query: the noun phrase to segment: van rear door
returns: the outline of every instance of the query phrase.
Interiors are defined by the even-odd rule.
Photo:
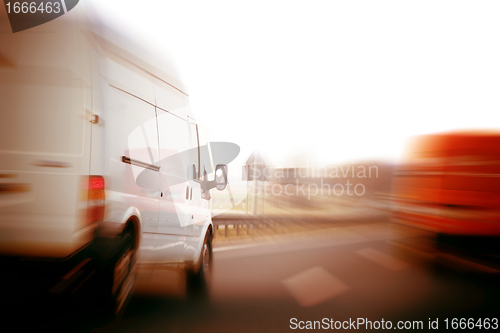
[[[0,17],[0,95],[2,120],[0,124],[0,255],[55,257],[66,257],[92,240],[92,232],[85,224],[86,198],[81,198],[82,182],[89,175],[90,137],[91,125],[89,121],[90,109],[90,65],[86,42],[71,15],[28,30],[13,34],[5,17]]]

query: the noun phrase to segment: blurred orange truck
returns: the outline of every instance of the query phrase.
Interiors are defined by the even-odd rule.
[[[458,132],[420,136],[412,139],[407,147],[403,161],[395,170],[393,186],[393,194],[395,206],[394,219],[398,222],[429,231],[435,241],[436,249],[442,252],[495,264],[500,262],[500,132]]]

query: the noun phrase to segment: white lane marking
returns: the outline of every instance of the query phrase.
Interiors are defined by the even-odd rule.
[[[67,9],[65,4],[65,0],[61,0],[62,5],[65,15],[67,13]]]
[[[395,271],[399,271],[405,269],[410,266],[407,263],[376,250],[369,248],[365,248],[355,252],[359,255],[380,265],[391,270]]]
[[[282,281],[285,286],[301,306],[306,307],[313,306],[322,303],[343,293],[351,289],[345,284],[327,271],[321,267],[317,266],[290,277]]]
[[[265,255],[284,253],[288,253],[300,251],[334,247],[351,244],[366,242],[370,240],[359,235],[345,231],[339,231],[332,235],[326,234],[314,237],[301,237],[285,239],[252,245],[241,245],[241,248],[234,246],[235,247],[219,248],[224,250],[218,256],[217,260],[232,259],[242,257]]]

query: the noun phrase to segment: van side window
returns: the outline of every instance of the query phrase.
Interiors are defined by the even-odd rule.
[[[200,154],[200,180],[210,180],[214,178],[212,174],[214,169],[213,166],[210,148],[204,136],[202,131],[198,131],[199,136]],[[207,192],[202,192],[202,198],[209,200],[211,197],[209,189]]]
[[[191,147],[190,151],[192,164],[194,164],[195,168],[195,179],[201,179],[202,174],[200,172],[200,154],[199,147],[198,130],[198,126],[195,124],[191,124]]]
[[[161,172],[171,176],[178,177],[184,179],[188,179],[189,154],[189,133],[187,121],[179,117],[159,109],[157,109],[158,115],[158,130]]]
[[[203,132],[199,131],[199,135],[200,155],[200,171],[203,177],[203,172],[206,172],[209,176],[214,170],[212,160],[212,158],[210,148],[206,139],[203,134]]]

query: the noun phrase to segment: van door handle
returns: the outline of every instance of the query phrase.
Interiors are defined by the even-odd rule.
[[[186,190],[186,200],[189,200],[189,185],[187,185]]]
[[[192,192],[193,188],[191,186],[190,191],[190,200],[192,200],[192,196],[193,190]]]

